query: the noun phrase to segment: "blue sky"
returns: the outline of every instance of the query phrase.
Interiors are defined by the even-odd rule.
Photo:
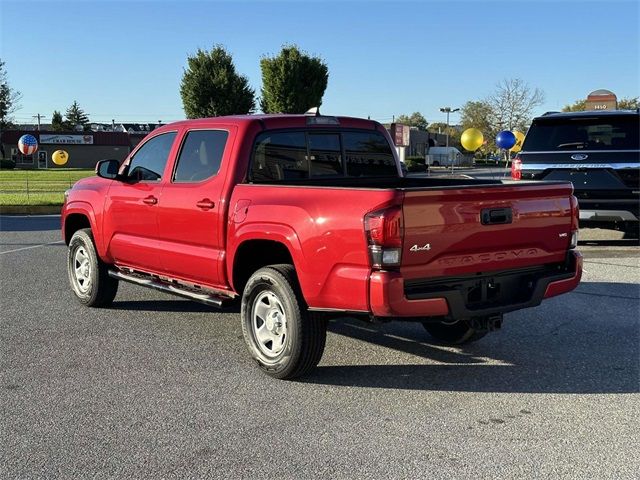
[[[168,121],[184,118],[178,89],[188,53],[220,43],[226,46],[234,58],[238,71],[246,75],[258,94],[261,83],[259,60],[262,55],[277,53],[283,44],[294,43],[310,53],[322,56],[329,66],[330,76],[322,107],[323,113],[362,116],[390,122],[392,115],[421,111],[429,122],[444,121],[439,106],[460,107],[465,101],[486,97],[501,79],[518,77],[546,92],[546,102],[538,111],[556,110],[598,88],[609,88],[621,97],[640,96],[639,59],[639,2],[553,1],[465,2],[459,1],[437,2],[360,1],[344,2],[248,2],[125,1],[39,2],[0,0],[1,55],[13,87],[23,92],[22,109],[15,114],[17,121],[26,121],[38,111],[49,119],[54,108],[63,111],[76,99],[94,121]]]

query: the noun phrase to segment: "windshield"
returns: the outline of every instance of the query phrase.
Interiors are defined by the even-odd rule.
[[[526,137],[522,150],[531,152],[580,150],[639,150],[639,115],[621,115],[619,116],[562,118],[542,118],[535,120]]]

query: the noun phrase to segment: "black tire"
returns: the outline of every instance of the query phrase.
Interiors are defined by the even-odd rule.
[[[489,332],[483,331],[478,331],[472,328],[466,320],[460,320],[454,323],[444,322],[423,322],[424,329],[435,339],[445,344],[452,345],[461,345],[470,343],[478,340],[484,337]]]
[[[69,280],[73,291],[78,301],[84,305],[92,307],[102,307],[110,305],[113,301],[116,295],[118,287],[118,280],[108,276],[108,266],[98,257],[90,228],[86,228],[76,231],[69,242],[67,260],[67,268]],[[82,269],[82,265],[86,265],[88,269],[86,276],[76,273],[78,268]],[[87,260],[80,262],[80,258]]]
[[[623,230],[624,234],[623,239],[638,240],[640,236],[640,232],[638,228],[638,226],[634,227],[636,228],[630,227],[626,228]]]
[[[327,320],[323,317],[309,312],[301,294],[293,266],[286,264],[262,268],[254,273],[246,284],[241,301],[241,315],[243,335],[250,353],[263,371],[274,378],[283,379],[290,379],[304,375],[317,366],[323,354],[326,341]],[[254,317],[254,310],[258,311],[261,301],[264,309],[269,309],[265,317],[274,315],[271,325],[275,331],[269,329],[267,321]],[[267,334],[276,339],[271,342],[271,347],[257,339],[260,327],[267,329]],[[284,335],[278,335],[276,325],[284,325]],[[281,352],[274,346],[277,341],[281,342]],[[278,317],[280,311],[284,316]]]

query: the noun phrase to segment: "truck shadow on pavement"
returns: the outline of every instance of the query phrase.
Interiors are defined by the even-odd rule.
[[[377,325],[351,320],[330,322],[329,333],[366,343],[362,346],[355,345],[349,357],[365,364],[353,365],[321,365],[302,381],[306,383],[358,387],[442,391],[545,393],[640,393],[640,343],[638,285],[596,282],[582,284],[575,293],[545,302],[539,307],[506,315],[503,330],[490,334],[476,343],[458,348],[443,346],[432,340],[419,323],[399,322]]]

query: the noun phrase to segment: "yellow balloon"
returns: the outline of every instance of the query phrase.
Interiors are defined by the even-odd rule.
[[[481,131],[475,128],[469,128],[462,133],[461,138],[461,144],[466,150],[471,152],[475,151],[483,145],[484,140],[483,135]]]
[[[63,150],[56,150],[52,155],[52,159],[53,163],[59,166],[62,166],[66,164],[68,160],[69,156],[67,152]]]
[[[522,148],[523,143],[525,138],[525,136],[522,132],[516,131],[514,129],[513,134],[514,134],[516,138],[516,142],[512,148],[511,147],[510,151],[515,153],[519,152]]]

